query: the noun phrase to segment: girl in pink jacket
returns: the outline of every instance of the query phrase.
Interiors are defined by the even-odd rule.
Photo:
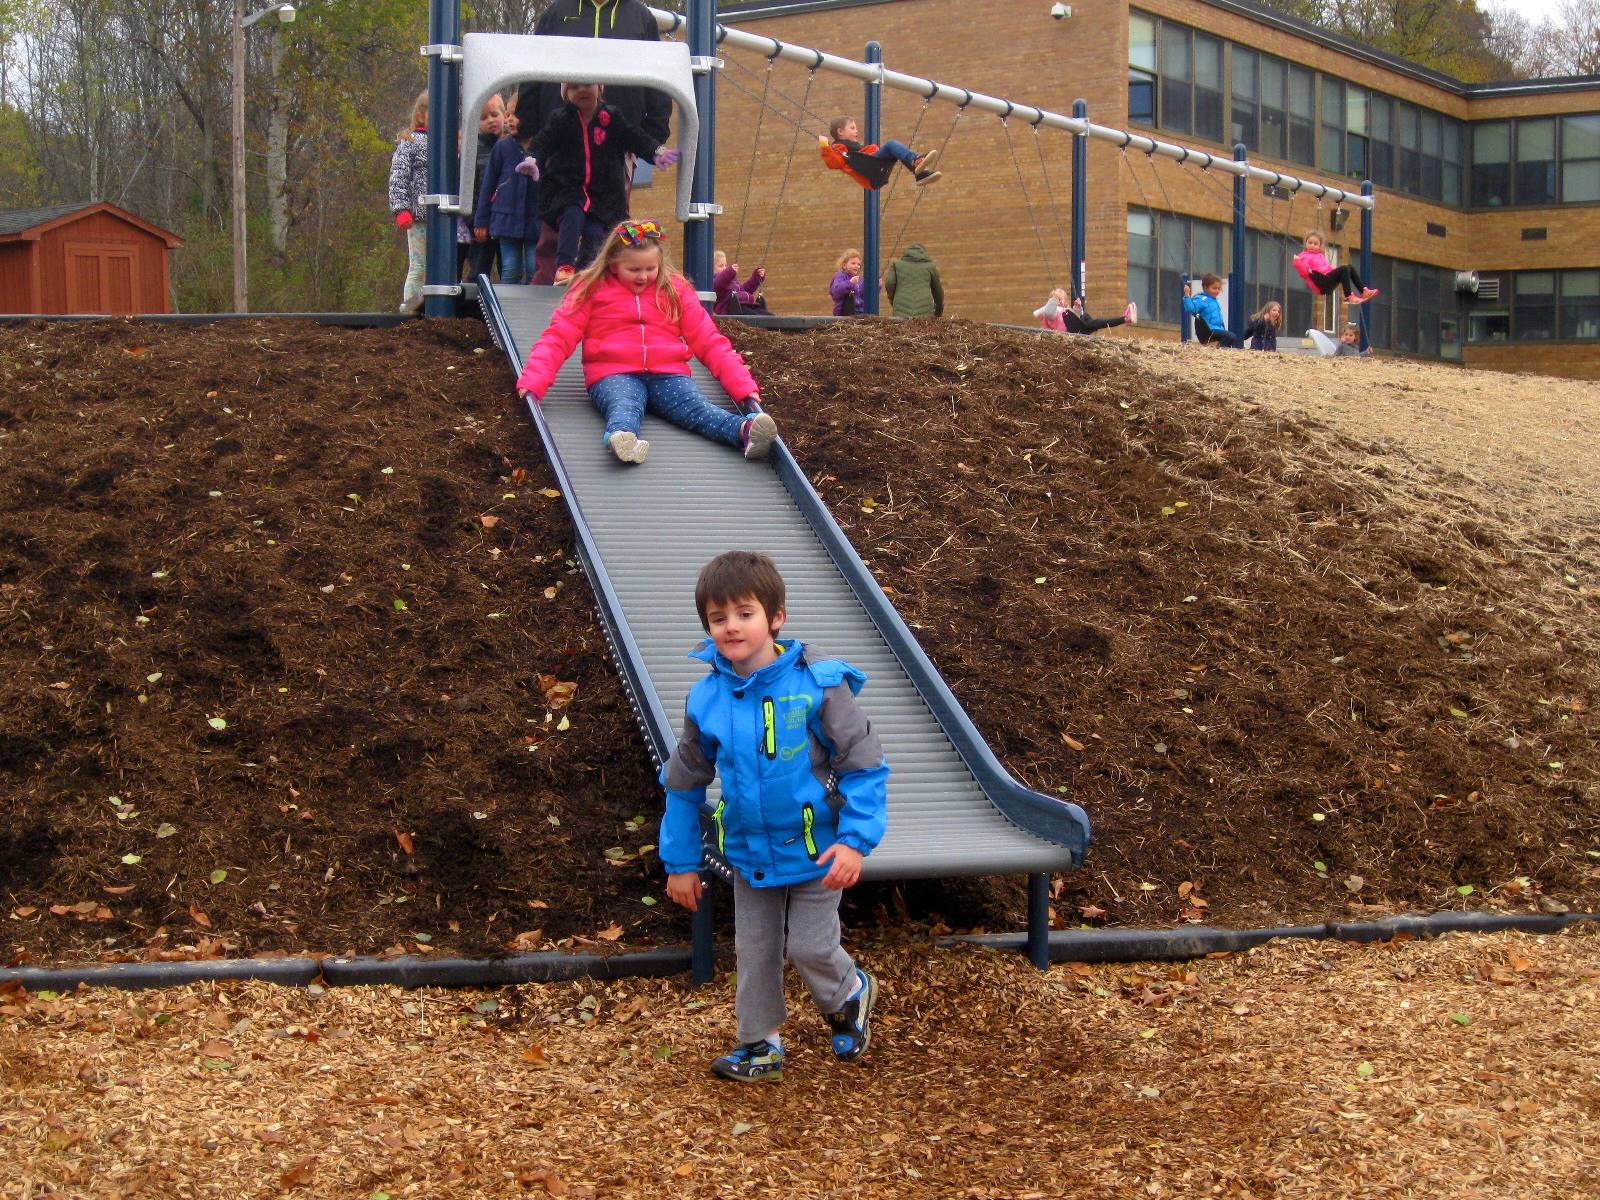
[[[591,399],[607,419],[602,440],[623,463],[643,463],[650,444],[638,436],[646,409],[681,427],[743,450],[745,459],[765,458],[777,436],[776,422],[764,411],[742,417],[711,404],[690,375],[690,355],[698,357],[742,408],[759,405],[759,388],[743,361],[701,305],[692,284],[666,260],[661,227],[657,221],[631,220],[619,224],[609,235],[593,263],[573,279],[567,297],[532,350],[516,383],[520,395],[542,401],[563,363],[582,341],[584,379]]]
[[[1346,264],[1334,269],[1326,258],[1324,241],[1320,232],[1314,231],[1306,235],[1303,251],[1294,257],[1292,264],[1314,294],[1319,296],[1328,294],[1334,286],[1342,286],[1347,304],[1360,304],[1379,295],[1379,290],[1365,286],[1354,268]]]

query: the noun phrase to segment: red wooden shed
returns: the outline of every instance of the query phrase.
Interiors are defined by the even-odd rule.
[[[0,312],[46,314],[104,313],[109,314],[162,313],[170,311],[170,251],[183,243],[181,238],[108,202],[83,202],[44,208],[0,210]]]

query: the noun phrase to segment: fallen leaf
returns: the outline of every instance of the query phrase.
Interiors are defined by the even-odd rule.
[[[413,835],[408,832],[403,832],[396,829],[395,834],[397,842],[404,853],[409,856],[414,855],[415,849]]]
[[[550,1065],[541,1044],[533,1044],[522,1051],[521,1057],[524,1062],[539,1068],[546,1068]]]
[[[316,1161],[314,1157],[307,1157],[302,1159],[280,1175],[280,1186],[286,1189],[302,1187],[309,1185],[313,1178]]]
[[[620,924],[612,924],[594,936],[600,940],[609,941],[617,941],[623,936],[623,930]]]
[[[733,1125],[732,1130],[733,1137],[740,1137],[750,1132],[754,1129],[754,1125],[746,1122],[738,1122]]]
[[[1080,906],[1078,910],[1081,916],[1086,920],[1095,920],[1104,918],[1108,913],[1102,906],[1092,905]]]
[[[212,922],[208,914],[192,904],[189,908],[189,914],[192,920],[203,927],[208,928],[212,928]]]
[[[1064,733],[1060,735],[1063,743],[1070,749],[1079,752],[1083,752],[1086,748],[1084,744],[1068,734]]]
[[[499,524],[501,519],[496,516],[485,514],[479,517],[480,522],[484,528],[493,528]]]
[[[526,481],[527,475],[527,470],[521,467],[517,467],[511,472],[510,481],[513,485],[519,485]]]

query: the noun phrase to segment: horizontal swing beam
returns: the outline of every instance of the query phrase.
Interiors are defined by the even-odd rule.
[[[1042,125],[1178,161],[1299,191],[1304,189],[1315,197],[1370,210],[1375,208],[1375,197],[1304,179],[1199,150],[1026,105],[886,69],[883,65],[856,61],[717,24],[716,35],[718,44],[756,52],[767,58],[793,61],[813,70],[827,70],[872,83],[921,95],[926,100],[940,99],[1007,118],[1015,116],[1036,127]],[[663,33],[673,33],[685,25],[682,15],[659,9],[650,9]]]

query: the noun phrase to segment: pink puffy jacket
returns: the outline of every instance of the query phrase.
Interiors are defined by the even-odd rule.
[[[610,274],[582,302],[570,298],[558,308],[549,326],[532,349],[515,386],[542,400],[561,366],[582,341],[585,386],[591,386],[610,375],[626,373],[690,374],[690,353],[701,359],[734,400],[743,400],[757,393],[759,388],[742,359],[703,307],[692,286],[679,274],[672,278],[682,314],[675,320],[662,308],[655,288],[639,295]]]
[[[1312,273],[1329,274],[1334,270],[1323,252],[1306,249],[1295,255],[1292,261],[1294,267],[1314,295],[1323,295],[1322,291],[1313,280]]]

